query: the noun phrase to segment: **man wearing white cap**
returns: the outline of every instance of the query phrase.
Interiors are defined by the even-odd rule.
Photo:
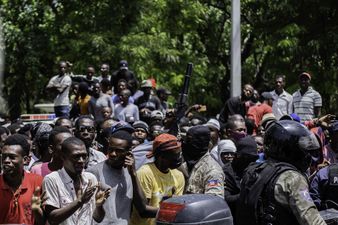
[[[237,150],[235,145],[234,142],[229,139],[225,139],[227,140],[220,140],[217,147],[217,150],[219,161],[218,161],[221,166],[222,166],[223,170],[226,165],[230,165],[234,158]]]
[[[217,146],[220,139],[219,136],[220,128],[220,124],[218,120],[214,119],[209,119],[209,121],[204,125],[207,126],[209,128],[210,132],[211,141],[212,147],[210,151],[211,156],[217,161],[219,161],[220,160],[218,156],[217,150]]]

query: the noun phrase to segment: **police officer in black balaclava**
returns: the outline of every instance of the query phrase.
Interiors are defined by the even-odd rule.
[[[215,159],[210,155],[209,150],[212,145],[211,143],[210,131],[208,127],[202,125],[198,125],[190,128],[187,132],[187,134],[182,146],[183,156],[187,165],[188,169],[188,175],[189,177],[186,183],[186,188],[185,192],[195,194],[213,194],[224,198],[224,175],[223,171],[221,167]]]

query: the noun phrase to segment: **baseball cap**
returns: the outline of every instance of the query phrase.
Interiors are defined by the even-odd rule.
[[[226,140],[220,140],[217,146],[218,151],[219,153],[223,153],[227,152],[226,153],[230,152],[235,153],[237,150],[235,145],[233,141],[229,139],[224,139]]]
[[[162,94],[171,95],[172,94],[171,91],[168,90],[168,89],[161,87],[162,88],[158,88],[157,91],[158,95],[164,93]]]
[[[110,129],[110,132],[111,134],[116,132],[120,130],[124,130],[130,133],[133,133],[135,129],[128,123],[124,121],[120,121],[115,123],[114,123]]]
[[[128,62],[125,60],[121,60],[119,63],[120,70],[121,69],[126,69],[127,71],[128,67]]]
[[[306,76],[307,77],[311,80],[311,75],[309,73],[305,72],[304,72],[300,74],[299,77],[300,79],[302,76]]]
[[[151,88],[152,86],[152,82],[149,80],[143,80],[141,83],[141,88]]]
[[[218,132],[220,129],[220,124],[218,120],[214,119],[211,119],[204,125],[210,128],[213,128],[217,130]]]
[[[273,113],[268,113],[264,114],[260,123],[263,128],[266,129],[271,123],[272,122],[276,121],[276,118]]]
[[[149,116],[153,119],[157,119],[162,120],[164,119],[164,115],[161,111],[157,110],[155,110],[151,112],[151,116]]]
[[[149,127],[148,124],[140,120],[139,121],[135,121],[132,126],[133,126],[134,130],[135,129],[139,128],[144,129],[148,134],[149,130],[148,131]]]
[[[154,139],[153,144],[153,148],[152,152],[148,153],[145,157],[149,158],[153,157],[156,153],[160,152],[164,152],[173,151],[178,149],[181,148],[181,142],[173,135],[165,133],[159,135]]]

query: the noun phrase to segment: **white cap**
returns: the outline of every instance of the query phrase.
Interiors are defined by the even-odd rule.
[[[218,131],[220,131],[220,124],[218,120],[214,119],[209,119],[209,120],[205,125],[205,126],[209,126],[208,127],[216,129]]]
[[[222,153],[226,152],[230,152],[234,153],[238,150],[237,149],[233,141],[229,139],[224,139],[226,140],[220,140],[217,147],[218,149],[219,156]]]

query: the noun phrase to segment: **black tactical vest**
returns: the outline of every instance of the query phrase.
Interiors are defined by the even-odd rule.
[[[338,203],[338,164],[336,163],[329,165],[328,170],[328,182],[323,194],[323,198],[322,201],[324,202],[329,200],[335,202],[337,205]],[[335,206],[330,206],[332,207],[337,209],[337,207]]]
[[[269,160],[261,164],[250,164],[244,174],[241,184],[241,189],[239,201],[237,206],[236,225],[243,225],[297,225],[298,223],[293,213],[276,202],[274,195],[274,189],[276,181],[280,174],[288,170],[298,171],[295,167],[287,163],[281,162],[271,162]]]

